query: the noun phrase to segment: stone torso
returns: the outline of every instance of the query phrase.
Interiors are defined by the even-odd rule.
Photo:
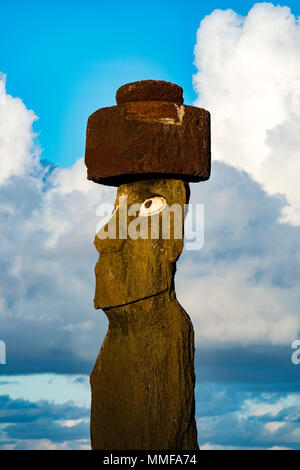
[[[156,450],[173,449],[198,449],[196,428],[194,416],[194,336],[192,324],[189,317],[174,297],[174,293],[166,292],[125,306],[105,310],[109,320],[109,329],[102,346],[91,376],[92,398],[91,434],[93,449],[131,450],[138,449]]]

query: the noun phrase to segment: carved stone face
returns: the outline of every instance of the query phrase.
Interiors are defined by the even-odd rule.
[[[96,281],[96,289],[94,303],[96,309],[115,307],[146,298],[164,291],[170,288],[173,282],[175,263],[182,251],[183,243],[184,204],[188,203],[189,193],[189,186],[181,180],[169,179],[158,179],[156,180],[146,180],[133,182],[119,186],[115,206],[115,210],[110,220],[95,237],[95,245],[100,255],[99,260],[95,267]],[[105,235],[112,227],[116,227],[116,238],[110,238]],[[175,203],[175,211],[169,211],[170,217],[169,225],[167,211]],[[140,232],[141,237],[136,239]],[[168,235],[168,225],[170,231]]]

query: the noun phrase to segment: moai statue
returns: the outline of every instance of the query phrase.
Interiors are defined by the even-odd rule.
[[[95,268],[96,288],[94,303],[96,309],[103,309],[109,320],[109,327],[90,378],[92,396],[91,415],[91,441],[93,450],[198,450],[194,395],[194,332],[190,318],[176,299],[174,284],[176,262],[183,249],[183,241],[185,206],[189,200],[189,182],[208,180],[210,173],[210,116],[207,110],[183,105],[182,88],[169,82],[146,80],[125,85],[118,90],[116,96],[117,106],[100,109],[90,116],[87,127],[86,160],[89,180],[118,187],[115,209],[110,220],[95,237],[95,247],[101,255]]]

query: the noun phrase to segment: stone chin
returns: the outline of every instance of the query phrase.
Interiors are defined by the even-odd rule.
[[[105,303],[95,298],[94,301],[94,305],[95,309],[100,309],[105,311],[108,310],[115,308],[122,307],[146,300],[163,293],[168,291],[168,288],[165,289],[146,296],[134,298],[131,300],[125,301],[122,299],[118,300],[120,301],[112,300],[111,302],[107,302]]]
[[[96,281],[94,304],[95,309],[107,309],[124,305],[143,300],[166,291],[172,288],[175,268],[175,264],[167,264],[155,265],[155,261],[156,255],[150,256],[146,256],[142,259],[134,261],[134,253],[131,253],[131,262],[127,264],[124,259],[126,259],[126,250],[102,255],[95,267]],[[135,244],[140,243],[136,239]]]

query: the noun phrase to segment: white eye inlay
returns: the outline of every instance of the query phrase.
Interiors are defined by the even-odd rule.
[[[155,214],[160,212],[165,208],[167,204],[166,200],[162,197],[155,196],[144,201],[140,208],[139,215],[140,216],[147,216]]]

